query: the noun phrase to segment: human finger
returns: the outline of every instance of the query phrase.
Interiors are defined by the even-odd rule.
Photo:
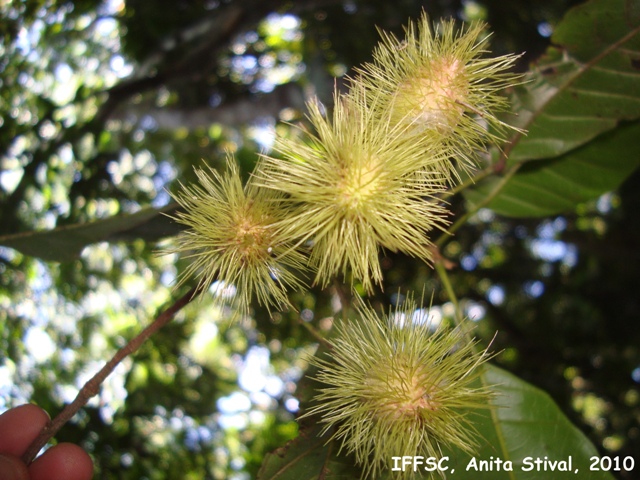
[[[26,465],[16,456],[9,454],[0,454],[0,480],[30,480],[28,471]]]
[[[0,452],[14,455],[19,457],[25,452],[27,448],[49,421],[49,415],[41,408],[32,404],[26,404],[11,409],[0,415]]]
[[[31,480],[91,480],[93,473],[93,464],[89,455],[81,448],[75,444],[67,443],[61,443],[49,449],[32,463],[28,468]]]

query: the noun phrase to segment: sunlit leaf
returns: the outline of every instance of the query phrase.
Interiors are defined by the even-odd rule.
[[[471,207],[485,206],[507,216],[531,217],[550,215],[573,210],[578,204],[616,188],[640,164],[640,152],[637,147],[638,125],[625,123],[640,118],[640,4],[621,0],[593,0],[571,10],[557,27],[552,38],[553,45],[528,76],[529,82],[517,89],[514,98],[515,125],[528,131],[526,135],[516,135],[505,151],[507,155],[505,175],[512,168],[520,168],[508,181],[494,175],[464,193]]]
[[[623,0],[594,0],[569,11],[552,36],[553,45],[531,71],[525,85],[517,89],[514,99],[517,126],[528,130],[526,135],[518,137],[508,156],[508,161],[512,163],[530,160],[553,158],[589,141],[603,132],[615,128],[620,121],[638,119],[640,114],[640,4]]]

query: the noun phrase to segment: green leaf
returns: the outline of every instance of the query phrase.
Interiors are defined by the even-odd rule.
[[[597,197],[618,187],[640,164],[640,123],[636,122],[606,133],[596,140],[557,158],[532,162],[522,165],[514,176],[501,186],[502,178],[493,177],[464,192],[470,208],[485,206],[502,215],[518,217],[535,217],[552,215],[573,210],[578,204]],[[499,193],[490,202],[486,203],[491,194],[499,189]]]
[[[597,480],[613,480],[612,474],[601,471],[591,471],[590,466],[594,463],[591,459],[598,456],[598,452],[582,432],[570,422],[546,393],[498,367],[486,364],[483,380],[497,395],[491,410],[482,413],[473,421],[482,439],[480,448],[474,456],[460,452],[443,452],[450,457],[447,464],[451,478],[481,480],[560,480],[564,479]],[[480,471],[474,468],[472,458],[479,468],[481,460],[492,461],[493,470]],[[497,460],[510,461],[513,471],[506,471],[504,462],[501,469],[497,470]],[[535,459],[544,460],[551,462],[566,462],[556,464],[555,470],[551,472],[551,464],[540,463],[540,467],[535,466]],[[568,466],[571,458],[571,472],[557,470],[561,466]],[[522,471],[532,466],[531,471]]]
[[[513,110],[516,114],[515,125],[528,131],[526,135],[516,137],[508,156],[510,163],[556,157],[586,143],[600,134],[616,127],[620,121],[640,118],[640,3],[622,0],[594,0],[570,10],[556,28],[551,40],[553,45],[527,76],[528,83],[518,88],[513,100]]]
[[[46,231],[27,232],[11,235],[0,236],[0,244],[17,250],[27,255],[38,257],[47,261],[67,262],[76,259],[87,245],[103,241],[130,241],[137,238],[148,240],[156,240],[160,238],[176,234],[181,228],[162,213],[173,213],[177,207],[175,203],[159,209],[151,208],[144,209],[134,214],[117,216],[93,222],[66,226]]]
[[[266,454],[256,480],[332,480],[352,478],[360,479],[360,472],[353,464],[352,458],[344,455],[336,456],[337,444],[332,441],[327,443],[330,433],[320,437],[321,425],[309,425],[300,429],[300,435],[272,453]]]

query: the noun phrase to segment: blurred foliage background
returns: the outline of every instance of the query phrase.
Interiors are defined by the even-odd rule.
[[[335,85],[370,56],[380,28],[401,35],[404,23],[424,10],[433,18],[484,19],[493,33],[490,47],[495,54],[525,52],[518,67],[523,71],[546,49],[555,24],[576,1],[324,0],[219,0],[104,1],[4,0],[0,10],[0,236],[49,229],[162,207],[173,210],[167,191],[194,179],[193,166],[223,166],[225,150],[234,151],[245,173],[251,172],[259,151],[269,150],[275,128],[284,133],[304,116],[304,101],[314,95],[329,103]],[[504,351],[494,361],[550,393],[565,413],[590,437],[603,455],[635,456],[640,450],[640,297],[638,293],[640,262],[640,172],[636,172],[618,189],[563,216],[541,219],[507,219],[482,209],[442,252],[456,266],[450,273],[467,315],[477,322],[476,332],[486,345],[498,330],[493,349]],[[292,298],[299,311],[270,315],[256,306],[253,317],[230,323],[230,312],[212,307],[206,300],[194,303],[115,371],[98,397],[58,434],[57,440],[79,443],[95,457],[97,478],[159,479],[164,478],[254,478],[264,455],[297,434],[298,384],[307,366],[303,356],[317,347],[303,323],[312,321],[322,331],[336,310],[336,290],[313,290]],[[177,230],[176,224],[151,220],[83,249],[77,258],[61,262],[46,261],[0,246],[0,411],[28,401],[38,403],[53,414],[74,397],[79,386],[179,293],[171,290],[184,263],[173,256],[157,256],[157,251]],[[385,258],[385,291],[376,293],[374,304],[384,306],[398,302],[399,290],[435,291],[433,312],[446,318],[454,311],[431,269],[399,254]],[[231,295],[230,287],[218,284],[214,294]],[[462,201],[453,200],[452,211],[462,211]]]

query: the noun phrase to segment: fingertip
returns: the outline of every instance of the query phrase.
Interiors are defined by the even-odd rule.
[[[18,456],[22,455],[29,445],[46,425],[50,419],[47,413],[41,408],[32,404],[26,404],[11,409],[0,415],[0,432],[4,432],[0,437],[0,452],[12,454]]]
[[[13,455],[7,454],[0,454],[0,480],[29,480],[29,474],[27,468],[19,458]]]
[[[30,465],[28,470],[32,480],[90,480],[93,475],[93,463],[89,455],[81,448],[75,444],[67,443],[61,443],[46,451],[42,456],[38,458]]]

